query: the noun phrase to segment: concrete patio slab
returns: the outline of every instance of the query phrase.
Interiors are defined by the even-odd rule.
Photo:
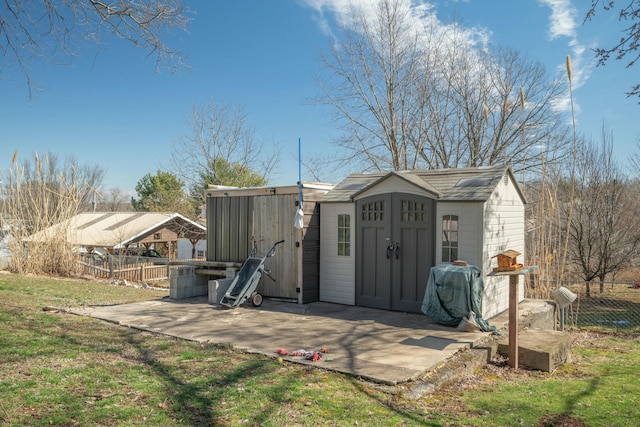
[[[479,332],[458,332],[453,328],[440,325],[422,314],[412,314],[318,302],[304,305],[266,299],[260,308],[240,307],[231,309],[209,304],[205,296],[180,300],[165,299],[112,306],[89,307],[71,310],[75,314],[93,317],[125,326],[195,341],[230,345],[247,352],[277,357],[276,349],[317,351],[324,347],[329,350],[319,361],[313,362],[298,356],[283,356],[284,360],[312,365],[321,368],[345,373],[381,383],[392,385],[420,378],[425,372],[431,371],[462,350],[478,346],[490,339],[490,334]],[[507,314],[490,320],[492,325],[504,330]]]

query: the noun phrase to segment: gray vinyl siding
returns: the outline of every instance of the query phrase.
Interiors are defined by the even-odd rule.
[[[306,190],[304,194],[304,226],[302,242],[302,286],[303,290],[301,303],[308,303],[318,301],[320,297],[320,226],[321,216],[319,199],[324,195],[324,191],[316,191]]]

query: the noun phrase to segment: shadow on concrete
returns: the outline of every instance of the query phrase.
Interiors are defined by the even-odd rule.
[[[138,329],[195,341],[229,345],[244,351],[278,357],[275,349],[317,351],[324,347],[329,350],[319,361],[313,362],[299,356],[284,355],[286,361],[312,365],[319,368],[336,371],[386,384],[396,384],[417,379],[440,365],[455,354],[470,348],[481,347],[490,339],[490,334],[481,332],[463,332],[436,323],[426,316],[422,315],[319,302],[302,305],[286,302],[266,299],[261,307],[239,307],[231,309],[209,304],[206,298],[198,297],[181,300],[166,299],[104,307],[91,307],[75,310],[76,314],[88,316]],[[503,321],[497,318],[496,327],[501,328]]]

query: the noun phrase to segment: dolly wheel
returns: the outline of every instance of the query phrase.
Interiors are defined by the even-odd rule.
[[[262,305],[263,301],[263,297],[259,292],[258,294],[257,292],[252,295],[251,302],[254,307],[258,307]]]

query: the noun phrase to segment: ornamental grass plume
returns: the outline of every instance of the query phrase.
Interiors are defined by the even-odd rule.
[[[569,200],[572,200],[575,192],[575,174],[577,154],[577,133],[575,115],[575,109],[573,96],[572,79],[572,67],[570,55],[566,55],[566,64],[568,80],[572,122],[573,134],[573,149],[572,166],[570,180],[571,185],[570,190],[570,196]],[[571,223],[573,214],[573,203],[569,203],[569,210],[567,218],[567,229],[564,242],[564,247],[561,267],[559,278],[561,282],[564,278],[564,268],[566,264],[566,260],[567,256],[569,239],[569,224]]]

